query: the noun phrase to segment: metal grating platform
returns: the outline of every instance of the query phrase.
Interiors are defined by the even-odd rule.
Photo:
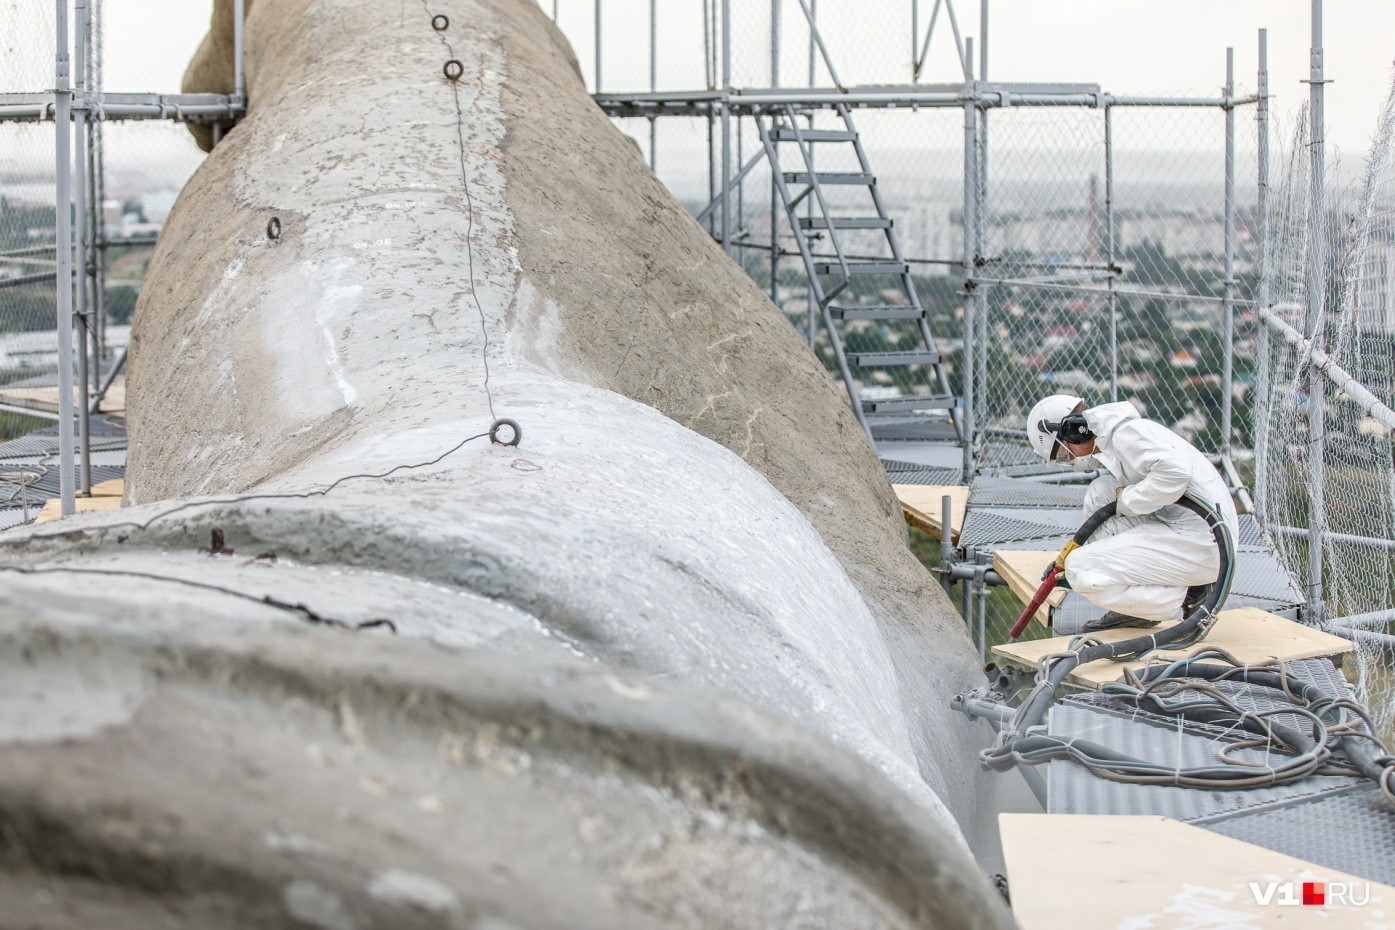
[[[911,467],[895,470],[888,469],[888,477],[895,484],[930,485],[939,486],[960,484],[961,473],[958,469],[938,468],[911,465]]]
[[[1374,787],[1305,797],[1258,810],[1235,812],[1196,823],[1206,829],[1365,879],[1395,885],[1395,810]]]
[[[1070,536],[1080,521],[1079,510],[1054,510],[1042,508],[1034,512],[1029,518],[1003,513],[1001,509],[975,508],[971,493],[970,504],[958,541],[961,547],[989,548],[1013,548],[1019,541]]]
[[[981,476],[972,483],[971,503],[980,507],[1008,507],[1073,508],[1078,516],[1083,504],[1086,488],[1081,485],[1056,484],[1045,482],[1033,482],[989,476]]]

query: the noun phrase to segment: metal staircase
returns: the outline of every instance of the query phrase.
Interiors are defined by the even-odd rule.
[[[789,105],[758,117],[755,122],[855,414],[872,438],[961,438],[955,397],[951,393],[934,338],[862,144],[847,106],[835,107],[843,129],[801,128],[795,108]],[[815,145],[826,151],[837,145],[852,146],[857,171],[820,171],[815,168]],[[865,189],[858,215],[842,215],[850,208],[830,206],[830,187]],[[878,281],[895,280],[904,302],[889,302],[874,289]],[[798,151],[790,171],[782,165],[781,152]],[[864,247],[854,255],[847,244],[850,231]],[[894,385],[868,390],[868,381],[891,380]],[[874,301],[865,303],[856,294],[870,287]]]

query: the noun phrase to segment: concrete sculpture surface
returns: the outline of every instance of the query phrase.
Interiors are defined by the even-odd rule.
[[[249,116],[213,149],[170,214],[137,310],[130,369],[128,507],[0,538],[2,891],[19,924],[96,926],[531,927],[1007,926],[1006,910],[969,856],[981,814],[972,751],[982,737],[948,710],[947,697],[977,676],[964,629],[912,554],[886,477],[835,387],[774,308],[648,172],[634,146],[589,102],[566,43],[531,0],[257,0],[248,10]],[[227,3],[186,79],[198,91],[228,78]],[[521,424],[517,447],[484,436],[499,416]]]

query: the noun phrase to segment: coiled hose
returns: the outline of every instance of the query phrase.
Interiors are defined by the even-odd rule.
[[[1067,652],[1043,658],[1037,685],[1003,729],[995,745],[979,754],[983,766],[1000,771],[1019,763],[1035,764],[1057,758],[1072,758],[1099,776],[1126,783],[1246,790],[1322,774],[1361,775],[1375,782],[1389,802],[1395,805],[1395,756],[1385,750],[1364,710],[1348,699],[1329,695],[1316,686],[1290,675],[1279,662],[1251,666],[1203,664],[1207,658],[1234,659],[1217,650],[1126,675],[1127,683],[1104,685],[1103,692],[1148,712],[1221,725],[1253,734],[1256,738],[1229,748],[1248,745],[1281,746],[1293,752],[1260,765],[1237,763],[1222,749],[1220,763],[1183,769],[1140,760],[1086,739],[1063,740],[1031,731],[1039,725],[1059,687],[1077,666],[1101,659],[1132,660],[1164,646],[1189,646],[1204,637],[1229,592],[1235,564],[1234,541],[1218,510],[1189,493],[1177,502],[1206,520],[1220,553],[1221,565],[1215,583],[1190,589],[1184,603],[1184,622],[1158,632],[1114,643],[1103,643],[1079,636]],[[1208,685],[1220,681],[1234,681],[1283,691],[1296,703],[1272,712],[1246,712]],[[1072,541],[1082,545],[1117,509],[1111,501],[1084,522]],[[1275,714],[1292,713],[1311,722],[1311,734],[1277,721]],[[1208,692],[1204,699],[1167,701],[1189,690]]]

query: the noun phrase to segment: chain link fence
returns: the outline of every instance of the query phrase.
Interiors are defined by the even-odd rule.
[[[1329,622],[1356,641],[1355,677],[1363,698],[1387,733],[1395,720],[1395,542],[1395,461],[1391,440],[1395,417],[1395,297],[1395,98],[1392,94],[1382,113],[1363,182],[1352,191],[1325,180],[1326,204],[1316,204],[1306,111],[1296,123],[1291,140],[1279,158],[1266,260],[1271,271],[1268,316],[1258,344],[1261,422],[1256,427],[1256,503],[1282,557],[1295,576],[1317,583]],[[1310,528],[1317,528],[1322,542],[1320,557],[1310,558]],[[1322,254],[1326,268],[1320,278],[1313,278],[1314,254]],[[1318,313],[1309,311],[1312,287],[1320,288]]]

